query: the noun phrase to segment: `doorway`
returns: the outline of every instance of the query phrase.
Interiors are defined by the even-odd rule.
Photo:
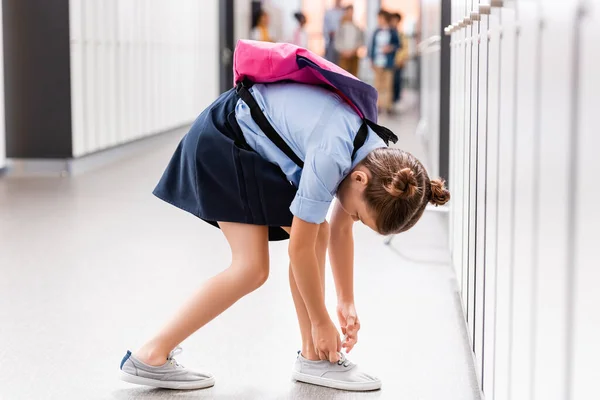
[[[219,88],[221,93],[222,93],[230,89],[233,85],[233,62],[234,40],[234,0],[221,0],[219,3],[219,64]]]

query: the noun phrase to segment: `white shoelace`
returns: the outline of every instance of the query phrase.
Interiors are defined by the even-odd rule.
[[[177,367],[183,367],[183,365],[181,365],[173,358],[177,355],[182,353],[182,349],[180,346],[176,346],[169,354],[167,358],[171,363],[171,364],[176,366]]]
[[[350,365],[350,361],[348,360],[347,359],[344,353],[340,352],[339,354],[340,356],[340,360],[338,360],[337,364],[340,365],[344,365],[342,366],[347,367]]]

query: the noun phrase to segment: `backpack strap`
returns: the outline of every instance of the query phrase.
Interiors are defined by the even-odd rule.
[[[294,152],[284,140],[271,125],[258,104],[248,89],[254,84],[250,80],[245,79],[236,85],[236,91],[240,98],[249,106],[252,118],[259,127],[272,142],[289,158],[297,165],[303,169],[304,163]]]
[[[353,147],[354,147],[351,158],[353,160],[358,150],[363,146],[366,141],[368,134],[368,126],[366,120],[363,120],[363,122],[357,133],[353,142]]]
[[[246,78],[236,85],[236,91],[239,97],[249,106],[252,118],[258,126],[273,143],[292,161],[302,169],[305,164],[294,152],[285,141],[277,132],[270,123],[249,90],[255,84]],[[398,140],[397,136],[390,130],[367,119],[363,119],[363,122],[353,141],[353,147],[352,158],[353,160],[358,150],[363,146],[367,139],[369,126],[388,146],[390,141],[396,143]]]
[[[383,126],[377,124],[369,120],[365,119],[365,123],[385,142],[385,144],[389,146],[389,142],[397,143],[398,137],[389,129]]]
[[[363,122],[355,138],[353,143],[354,149],[352,155],[353,160],[358,150],[363,146],[366,141],[368,134],[368,130],[369,126],[388,146],[390,141],[394,143],[398,142],[398,138],[392,131],[385,127],[379,125],[367,119],[363,119]]]

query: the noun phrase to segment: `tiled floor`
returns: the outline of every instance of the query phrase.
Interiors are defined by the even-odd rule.
[[[353,394],[292,383],[289,374],[300,341],[287,281],[286,243],[272,245],[271,277],[265,286],[245,299],[186,341],[180,361],[185,365],[204,367],[216,375],[217,385],[209,390],[180,392],[148,389],[129,385],[117,379],[119,361],[127,348],[136,348],[156,330],[192,291],[208,277],[229,265],[228,245],[218,230],[154,198],[150,193],[182,133],[166,135],[160,147],[128,160],[77,177],[57,179],[0,179],[0,399],[376,399],[466,400],[479,398],[447,249],[444,214],[428,212],[413,230],[395,238],[391,247],[384,246],[382,238],[360,225],[356,229],[356,300],[362,327],[360,341],[351,358],[382,379],[385,387],[379,392]],[[400,135],[400,145],[418,154],[424,154],[413,134],[416,123],[415,113],[406,113],[390,124]],[[330,273],[328,277],[328,307],[336,307]]]

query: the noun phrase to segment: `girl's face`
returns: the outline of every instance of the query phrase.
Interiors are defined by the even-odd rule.
[[[370,172],[364,167],[360,166],[356,168],[343,180],[338,189],[337,196],[339,202],[344,211],[351,216],[354,221],[360,221],[375,231],[377,231],[375,216],[368,207],[363,195],[368,183]]]

